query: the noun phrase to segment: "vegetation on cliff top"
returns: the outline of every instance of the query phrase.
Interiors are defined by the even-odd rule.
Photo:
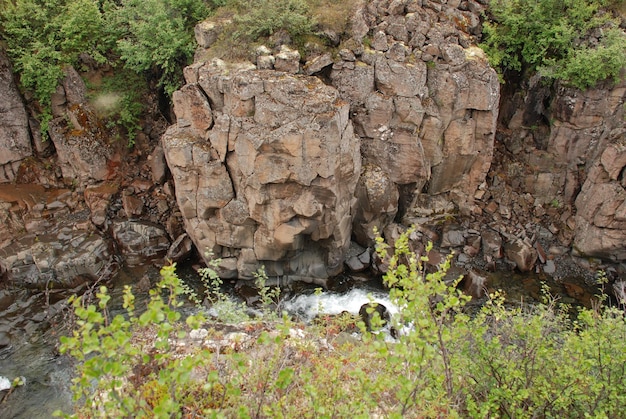
[[[492,65],[503,70],[539,72],[545,76],[561,80],[580,89],[586,89],[605,79],[617,78],[626,65],[626,35],[619,24],[626,17],[624,0],[553,0],[531,1],[507,0],[491,0],[489,6],[489,20],[485,22],[483,30],[485,39],[481,45],[488,55]]]
[[[250,51],[241,51],[241,44],[249,46],[278,32],[287,34],[298,46],[327,47],[323,29],[329,29],[340,37],[347,29],[354,1],[326,0],[75,0],[0,0],[0,32],[24,90],[31,92],[40,106],[43,132],[51,116],[50,99],[63,75],[63,66],[88,67],[95,65],[112,73],[142,75],[156,80],[167,93],[173,92],[182,82],[182,67],[190,63],[194,52],[193,28],[196,23],[213,13],[230,20],[233,26],[221,37],[215,49],[233,57],[246,56]],[[540,71],[543,75],[562,80],[578,88],[585,89],[604,79],[617,77],[626,64],[626,37],[619,25],[619,18],[624,19],[624,0],[549,0],[541,1],[491,0],[488,10],[489,20],[485,22],[483,47],[488,54],[492,64],[504,71]],[[137,128],[138,110],[136,95],[120,102],[118,110],[107,117],[111,120],[121,116],[121,124],[131,131]],[[121,84],[136,86],[136,78],[123,76]]]
[[[62,69],[69,64],[79,69],[94,66],[115,73],[131,72],[157,79],[160,86],[170,93],[180,86],[182,79],[181,67],[189,63],[194,51],[193,26],[208,15],[210,9],[203,0],[24,0],[0,0],[0,33],[24,90],[32,93],[35,100],[39,103],[43,131],[51,118],[51,98],[64,74]],[[142,88],[134,83],[136,79],[131,74],[121,92]],[[136,106],[125,107],[122,99],[119,113],[130,112],[137,118]]]
[[[78,326],[73,335],[62,339],[61,350],[79,360],[74,385],[78,413],[66,417],[286,417],[356,418],[361,417],[619,417],[626,407],[626,325],[623,311],[609,308],[582,309],[574,320],[547,292],[543,306],[509,306],[495,293],[478,312],[470,316],[465,309],[468,298],[444,280],[450,257],[434,272],[427,272],[424,258],[409,251],[408,232],[396,241],[394,254],[379,240],[378,253],[390,265],[384,281],[391,287],[390,295],[401,311],[392,321],[399,334],[397,341],[366,330],[363,322],[351,315],[321,318],[311,326],[273,315],[273,302],[279,293],[267,287],[259,275],[264,317],[254,320],[240,318],[239,326],[227,326],[214,319],[210,321],[200,312],[183,323],[178,308],[185,290],[172,266],[163,268],[161,281],[153,291],[146,312],[137,315],[133,294],[127,289],[123,303],[129,314],[111,316],[108,311],[109,296],[103,287],[95,304],[74,300]],[[219,287],[209,286],[214,304],[227,301],[214,296]],[[372,310],[374,328],[382,324],[377,312]],[[205,278],[218,279],[211,268]]]

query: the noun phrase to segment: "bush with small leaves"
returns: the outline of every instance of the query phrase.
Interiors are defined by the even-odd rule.
[[[619,77],[626,64],[626,35],[620,27],[618,8],[624,4],[624,0],[544,0],[540,1],[490,0],[488,9],[490,19],[484,23],[484,40],[481,45],[486,52],[492,65],[503,70],[539,72],[543,75],[561,80],[580,89],[586,89],[605,79]]]

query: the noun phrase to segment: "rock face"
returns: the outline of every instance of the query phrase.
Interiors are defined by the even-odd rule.
[[[341,272],[344,254],[349,246],[356,184],[361,171],[359,140],[354,134],[349,117],[349,104],[341,99],[337,90],[323,84],[317,77],[293,76],[279,71],[226,69],[223,64],[212,62],[198,68],[198,78],[176,93],[174,102],[178,123],[168,129],[162,140],[164,152],[175,182],[177,200],[185,222],[187,232],[202,253],[209,252],[223,259],[223,275],[249,279],[262,263],[270,275],[316,282]]]
[[[100,119],[86,102],[85,96],[86,88],[82,79],[72,67],[65,68],[66,76],[54,97],[52,105],[54,119],[50,122],[49,135],[55,146],[63,177],[68,183],[73,182],[80,185],[85,185],[108,179],[112,176],[115,167],[119,165],[119,157],[117,162],[112,161],[114,153],[113,149],[109,142],[108,133]]]
[[[626,130],[624,126],[626,94],[626,80],[617,83],[607,82],[586,91],[565,87],[558,83],[551,87],[535,76],[529,81],[525,94],[518,93],[502,107],[501,123],[510,131],[503,130],[504,143],[508,151],[516,156],[515,160],[504,164],[507,168],[507,175],[512,177],[511,186],[528,194],[536,216],[541,217],[547,212],[557,212],[561,216],[551,228],[559,237],[562,244],[573,247],[575,255],[596,257],[614,261],[626,261],[626,197],[624,175],[626,164],[625,144]],[[513,212],[523,211],[523,206],[512,203]],[[525,200],[523,196],[519,196],[518,203]]]
[[[315,281],[341,272],[351,236],[362,246],[372,246],[374,226],[381,231],[397,217],[411,215],[422,200],[420,196],[438,196],[440,201],[467,214],[472,210],[474,194],[484,180],[491,163],[499,97],[499,81],[480,50],[472,46],[467,22],[478,25],[473,13],[450,5],[422,9],[416,2],[362,2],[353,19],[352,34],[334,60],[327,52],[302,58],[285,45],[257,49],[257,67],[226,70],[223,62],[197,63],[185,70],[187,85],[173,95],[177,120],[163,138],[163,148],[176,185],[177,198],[190,237],[202,253],[208,251],[224,259],[225,275],[249,278],[259,264],[265,264],[268,274]],[[197,31],[199,45],[205,45],[202,27],[216,27],[205,22]]]
[[[400,189],[400,201],[405,203],[405,215],[411,215],[419,204],[421,194],[432,196],[441,195],[464,213],[469,213],[473,206],[473,197],[478,187],[484,180],[491,163],[499,100],[499,84],[496,73],[487,63],[481,50],[470,46],[470,36],[462,22],[475,21],[471,12],[440,4],[434,9],[426,6],[436,2],[426,2],[422,9],[414,3],[376,1],[365,4],[357,11],[353,27],[353,46],[340,52],[340,59],[333,63],[330,78],[345,100],[350,102],[356,132],[361,138],[364,164],[380,167]],[[371,48],[360,39],[358,34],[369,36]]]
[[[623,132],[621,138],[607,147],[599,158],[594,161],[580,193],[575,202],[577,210],[576,224],[575,249],[583,255],[592,256],[615,261],[626,261],[626,138]]]
[[[63,189],[47,189],[38,185],[19,185],[7,184],[0,186],[0,223],[3,227],[0,231],[0,282],[4,282],[13,287],[19,287],[43,289],[62,288],[72,288],[81,283],[101,279],[108,279],[118,268],[110,248],[110,243],[98,232],[94,230],[88,220],[89,211],[81,209],[78,193]]]
[[[0,48],[0,99],[0,143],[0,183],[9,182],[13,181],[22,160],[32,155],[32,151],[27,113],[18,90],[15,84],[8,60],[4,52]]]

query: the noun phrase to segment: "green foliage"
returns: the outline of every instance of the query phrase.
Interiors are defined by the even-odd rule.
[[[123,129],[128,140],[128,146],[134,145],[134,141],[136,134],[141,128],[139,123],[141,114],[143,110],[142,99],[148,88],[145,79],[138,74],[127,69],[122,68],[116,70],[111,76],[103,78],[101,84],[97,86],[90,86],[90,102],[94,107],[99,117],[105,119],[107,128],[119,127]],[[128,89],[128,86],[134,86],[134,89]]]
[[[492,0],[488,6],[492,21],[485,22],[484,29],[485,40],[481,46],[485,49],[491,64],[504,70],[523,70],[538,71],[547,76],[563,80],[580,89],[591,87],[600,81],[612,77],[617,77],[626,64],[626,36],[618,27],[618,20],[613,19],[609,10],[618,6],[624,0],[544,0],[540,1]],[[592,32],[601,34],[597,44],[591,45],[588,41]]]
[[[99,303],[85,306],[78,298],[73,302],[79,325],[71,337],[63,338],[61,349],[80,361],[75,386],[76,399],[84,402],[77,415],[116,417],[393,417],[619,417],[626,407],[626,320],[623,312],[612,308],[582,309],[576,319],[547,292],[544,304],[510,306],[499,293],[492,294],[482,308],[470,316],[466,311],[468,299],[456,287],[458,280],[447,278],[450,256],[430,273],[427,257],[411,252],[410,229],[395,241],[393,250],[378,239],[377,251],[390,267],[384,278],[401,313],[392,321],[400,334],[396,340],[362,330],[362,338],[354,337],[356,319],[353,315],[325,316],[309,327],[293,323],[286,317],[271,323],[243,321],[228,339],[221,330],[233,330],[234,324],[222,329],[215,322],[207,333],[204,346],[182,353],[171,344],[189,327],[199,328],[202,318],[189,318],[186,326],[181,323],[178,297],[188,292],[176,277],[173,267],[166,267],[158,289],[152,291],[147,311],[135,316],[134,297],[127,289],[123,303],[129,314],[112,318],[107,314],[109,297],[104,288],[98,295]],[[225,299],[217,272],[218,260],[205,270],[211,303],[220,305]],[[267,311],[279,296],[266,285],[266,277],[260,272],[257,279]]]
[[[219,276],[217,272],[221,259],[211,259],[208,266],[198,271],[205,287],[205,301],[212,309],[219,320],[228,323],[235,323],[250,320],[246,310],[245,304],[235,301],[222,291],[223,281]],[[196,304],[200,303],[197,299]]]
[[[46,131],[51,116],[50,99],[63,75],[63,68],[68,65],[77,66],[80,54],[86,54],[98,64],[109,63],[120,69],[119,59],[125,68],[143,76],[148,75],[157,77],[160,84],[169,95],[181,85],[182,77],[180,69],[190,61],[194,51],[193,24],[209,15],[209,9],[202,0],[35,0],[0,0],[0,33],[6,42],[8,51],[23,88],[32,91],[41,108],[42,130]],[[132,97],[133,104],[123,105],[119,116],[124,120],[120,123],[133,134],[136,122],[136,104],[142,103]],[[127,84],[125,91],[131,90]]]
[[[268,277],[263,266],[254,274],[256,287],[260,298],[260,302],[263,312],[263,317],[267,319],[276,320],[281,290],[279,286],[271,287],[267,286]]]
[[[238,26],[238,30],[233,34],[237,38],[242,38],[249,41],[256,40],[261,37],[269,36],[279,30],[283,30],[293,37],[301,36],[312,32],[315,24],[315,19],[309,12],[309,8],[307,2],[303,0],[236,0],[233,5],[238,11],[234,19]]]
[[[84,400],[84,411],[93,416],[124,417],[168,417],[181,408],[177,397],[186,386],[192,371],[201,365],[203,357],[178,358],[171,348],[172,339],[184,337],[185,333],[180,324],[181,314],[177,309],[182,305],[180,298],[185,292],[185,288],[175,273],[175,264],[161,269],[162,279],[150,293],[150,300],[146,310],[140,315],[136,316],[134,297],[129,286],[124,287],[124,305],[128,316],[118,314],[111,319],[108,313],[108,304],[111,297],[103,285],[97,294],[98,304],[85,304],[80,297],[71,300],[77,319],[77,328],[71,336],[61,338],[60,352],[69,354],[79,361],[78,370],[73,386],[75,401]],[[186,318],[186,324],[195,327],[205,320],[200,314]],[[134,334],[139,332],[148,333],[154,338],[143,341]],[[138,372],[145,374],[129,383],[129,377]],[[83,417],[79,414],[65,417]]]
[[[42,107],[42,130],[47,132],[47,124],[51,118],[50,99],[63,75],[63,67],[76,62],[81,51],[90,54],[96,61],[104,62],[103,55],[110,45],[102,42],[99,34],[104,28],[104,21],[98,7],[98,2],[94,0],[69,1],[65,0],[20,0],[16,1],[2,0],[0,4],[0,27],[16,72],[20,74],[20,82],[24,88],[32,91]]]
[[[169,96],[181,85],[182,77],[180,69],[191,60],[194,50],[193,27],[198,21],[207,16],[209,11],[201,0],[124,0],[118,5],[111,3],[107,15],[116,34],[116,49],[127,68],[140,72],[154,71],[159,73],[159,82]]]

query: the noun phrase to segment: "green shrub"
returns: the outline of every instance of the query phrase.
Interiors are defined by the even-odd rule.
[[[612,17],[611,10],[622,4],[624,0],[544,0],[540,1],[492,0],[489,5],[490,21],[485,22],[483,31],[485,39],[481,45],[486,52],[492,65],[504,70],[523,71],[521,70],[538,71],[547,76],[563,80],[580,89],[588,88],[607,78],[618,76],[626,63],[626,37],[622,30],[618,29],[619,21]],[[601,34],[597,45],[589,45],[588,40],[592,32]]]
[[[254,41],[262,37],[269,36],[279,30],[283,30],[293,37],[298,37],[312,32],[315,22],[314,17],[310,15],[308,6],[306,1],[302,0],[235,0],[234,6],[238,12],[233,18],[238,28],[234,34],[235,38],[242,38],[248,41]]]
[[[202,0],[124,0],[118,5],[111,2],[106,14],[112,31],[117,42],[115,50],[128,68],[140,73],[145,72],[156,72],[159,82],[169,96],[182,84],[181,68],[190,63],[195,47],[195,41],[193,35],[193,26],[208,15],[209,11]]]
[[[75,1],[61,0],[0,0],[0,28],[15,70],[19,74],[22,87],[33,92],[35,99],[40,103],[42,115],[41,125],[44,133],[51,118],[50,100],[64,74],[62,69],[66,65],[75,64],[81,52],[89,53],[97,62],[105,62],[104,54],[111,45],[103,41],[101,34],[105,25],[97,0],[79,0]]]
[[[544,304],[508,304],[500,293],[493,293],[478,312],[466,313],[468,300],[445,275],[451,261],[450,256],[430,273],[425,256],[419,256],[410,251],[410,229],[396,241],[393,251],[378,239],[378,253],[390,266],[384,278],[401,313],[392,321],[400,333],[397,341],[366,330],[361,323],[362,338],[353,337],[356,318],[350,315],[326,316],[307,326],[273,316],[239,324],[234,337],[224,343],[223,331],[236,327],[204,322],[202,317],[191,317],[184,325],[178,311],[179,297],[189,291],[176,277],[173,266],[164,268],[158,288],[152,291],[147,311],[136,316],[132,293],[125,291],[124,305],[130,313],[111,318],[107,313],[108,293],[100,291],[98,305],[86,305],[76,298],[73,303],[78,322],[73,335],[62,339],[61,350],[79,360],[74,388],[76,398],[85,404],[77,406],[77,417],[318,417],[322,418],[385,417],[619,417],[626,408],[626,321],[623,311],[610,308],[582,309],[576,317],[547,292]],[[202,326],[209,331],[205,340],[215,344],[183,352],[172,344],[188,327]],[[209,300],[215,305],[225,301],[213,264],[206,269]],[[269,288],[260,293],[270,311],[277,295]],[[263,274],[259,283],[265,287]]]
[[[50,99],[63,75],[63,67],[67,65],[77,66],[80,54],[86,54],[101,65],[107,62],[119,69],[123,67],[143,76],[156,77],[166,93],[170,94],[182,84],[181,68],[190,62],[194,50],[193,25],[208,15],[210,10],[202,0],[44,0],[0,0],[0,33],[6,42],[9,55],[20,78],[21,85],[25,90],[32,91],[41,108],[42,131],[47,131],[47,125],[51,117]],[[119,115],[124,121],[120,124],[130,129],[135,123],[135,105],[126,104]],[[130,82],[125,91],[129,90]]]

